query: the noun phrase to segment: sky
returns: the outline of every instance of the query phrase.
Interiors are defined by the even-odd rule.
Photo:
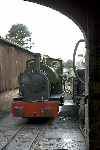
[[[73,55],[74,48],[77,41],[84,38],[83,35],[83,34],[77,25],[70,19],[64,15],[57,11],[52,9],[35,3],[23,1],[24,0],[0,0],[0,34],[3,38],[7,34],[12,25],[15,24],[19,23],[23,24],[27,26],[29,31],[32,32],[32,42],[34,42],[35,43],[33,48],[30,50],[33,52],[35,52],[47,55],[54,58],[60,58],[67,62],[68,59],[72,59]],[[84,46],[84,44],[82,44],[80,50],[80,54],[82,50],[83,52]]]

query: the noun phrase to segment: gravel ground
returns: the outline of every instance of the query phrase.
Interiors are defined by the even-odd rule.
[[[14,97],[16,97],[18,94],[18,89],[16,89],[14,90],[1,93],[0,94],[0,119],[2,116],[2,114],[6,114],[5,113],[10,111],[11,105],[11,103]]]
[[[31,121],[26,119],[18,118],[13,117],[11,113],[10,114],[3,117],[0,121],[0,150],[87,150],[87,149],[84,138],[79,128],[79,123],[77,117],[77,110],[73,104],[74,103],[70,100],[66,100],[64,106],[62,107],[60,107],[60,112],[59,117],[53,120],[51,119],[31,120]]]

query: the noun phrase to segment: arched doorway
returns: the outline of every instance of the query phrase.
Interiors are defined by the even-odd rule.
[[[99,149],[100,147],[99,141],[100,137],[99,128],[100,117],[96,115],[100,112],[99,108],[100,104],[99,97],[100,99],[100,81],[99,77],[100,73],[100,67],[99,55],[100,57],[99,51],[100,47],[99,46],[99,37],[100,29],[99,31],[100,21],[99,23],[100,17],[99,11],[96,7],[96,2],[85,1],[85,0],[80,2],[80,1],[76,0],[78,1],[69,0],[71,1],[56,1],[52,0],[48,1],[40,0],[42,1],[36,0],[27,0],[29,1],[39,3],[39,4],[47,6],[57,10],[69,17],[84,31],[86,39],[87,53],[87,59],[86,57],[87,65],[87,72],[86,76],[87,82],[86,88],[87,86],[87,94],[89,97],[89,102],[88,100],[89,108],[89,112],[88,110],[89,116],[89,149],[92,150]]]

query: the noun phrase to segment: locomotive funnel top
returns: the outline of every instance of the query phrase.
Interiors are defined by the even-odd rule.
[[[35,56],[34,54],[34,58],[30,60],[29,59],[26,63],[26,69],[32,72],[39,72],[40,70],[40,61],[41,55],[38,53],[37,52]]]

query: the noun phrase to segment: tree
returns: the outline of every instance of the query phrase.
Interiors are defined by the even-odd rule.
[[[20,46],[28,49],[29,47],[31,49],[33,43],[31,41],[31,31],[30,33],[28,29],[25,25],[21,24],[16,24],[12,25],[12,26],[8,32],[7,36],[6,34],[6,39],[11,41],[12,42],[13,42],[19,45]]]

